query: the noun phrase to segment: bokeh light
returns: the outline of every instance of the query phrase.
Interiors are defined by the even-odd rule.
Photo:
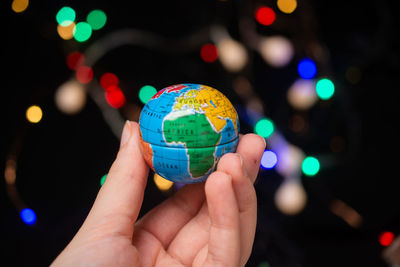
[[[284,181],[276,191],[275,194],[275,204],[278,209],[283,213],[287,215],[293,215],[297,214],[303,210],[306,204],[307,200],[307,196],[305,191],[303,187],[299,182],[293,181]]]
[[[79,42],[84,42],[88,40],[91,37],[92,33],[92,27],[86,22],[80,22],[76,24],[73,33],[74,39]]]
[[[278,159],[276,153],[270,150],[265,150],[263,154],[261,160],[261,166],[266,169],[270,169],[274,167],[277,163]]]
[[[104,73],[100,78],[100,83],[101,87],[105,90],[110,87],[113,86],[118,86],[119,82],[119,78],[113,73],[107,72],[109,73]]]
[[[66,58],[66,63],[69,69],[70,68],[72,70],[76,70],[79,66],[83,65],[84,61],[84,55],[81,53],[76,51],[68,54]]]
[[[34,225],[36,222],[37,218],[35,213],[32,209],[28,208],[25,208],[20,211],[20,216],[23,222],[28,225]]]
[[[157,92],[156,88],[150,85],[146,85],[140,88],[142,89],[139,90],[139,94],[138,96],[140,101],[144,104],[146,104]]]
[[[80,83],[85,84],[89,83],[93,78],[93,70],[91,67],[82,65],[83,66],[79,66],[76,70],[76,78]]]
[[[301,78],[302,77],[304,79],[311,79],[316,75],[317,71],[317,69],[315,63],[311,59],[305,58],[300,61],[298,65],[298,72]]]
[[[288,177],[294,177],[299,175],[301,171],[301,164],[305,156],[301,149],[296,146],[290,144],[275,146],[274,150],[279,159],[275,168],[277,172],[283,176]]]
[[[259,44],[259,51],[264,60],[270,65],[274,67],[283,67],[287,65],[291,60],[293,58],[294,52],[293,46],[291,42],[285,37],[281,36],[270,36],[272,37],[262,38]]]
[[[155,173],[153,178],[154,182],[158,189],[162,191],[166,191],[170,189],[173,185],[174,183],[171,181],[166,179]]]
[[[93,10],[88,14],[87,19],[88,24],[90,24],[91,28],[94,30],[98,30],[104,27],[105,23],[106,25],[107,18],[106,14],[101,10],[97,9],[95,10]]]
[[[297,7],[297,1],[295,0],[278,0],[277,3],[278,9],[282,12],[288,14],[294,12]]]
[[[105,182],[108,174],[105,174],[101,177],[100,182],[100,186],[104,186],[103,185]]]
[[[290,105],[294,108],[300,110],[307,110],[315,104],[318,99],[315,89],[315,84],[314,80],[297,79],[292,85],[287,92],[287,99]]]
[[[218,56],[217,47],[213,44],[206,44],[202,46],[200,51],[200,55],[203,61],[208,62],[206,63],[211,63],[217,60]]]
[[[324,78],[319,80],[318,80],[316,84],[316,92],[319,98],[323,100],[327,100],[331,98],[333,95],[335,91],[335,87],[333,83],[330,79]]]
[[[255,18],[257,21],[259,23],[266,26],[272,25],[276,18],[276,14],[275,13],[270,7],[262,6],[257,9],[255,13]]]
[[[274,131],[274,126],[273,122],[270,119],[264,118],[257,122],[254,128],[254,132],[262,137],[267,138],[270,136],[271,136]]]
[[[217,45],[218,57],[224,67],[229,71],[233,72],[237,72],[243,69],[247,62],[248,58],[247,52],[245,48],[241,43],[230,38],[225,38],[220,40]]]
[[[66,114],[71,115],[79,113],[85,105],[87,96],[85,90],[82,85],[76,81],[67,81],[58,88],[55,95],[55,103],[59,110]]]
[[[308,156],[303,161],[302,166],[301,164],[302,171],[305,175],[309,176],[313,176],[317,174],[319,172],[320,168],[320,164],[318,159],[314,157]]]
[[[11,8],[14,12],[19,13],[23,12],[28,8],[29,4],[29,0],[14,0],[11,5]]]
[[[75,27],[75,22],[72,22],[72,23],[66,26],[63,26],[59,24],[57,27],[57,32],[61,38],[65,40],[69,40],[73,38],[74,35],[73,34]]]
[[[110,106],[117,109],[123,107],[126,101],[125,95],[123,93],[121,89],[117,86],[111,86],[109,87],[108,87],[106,93],[105,91],[105,96],[106,100]]]
[[[395,237],[393,232],[388,231],[384,231],[386,232],[381,233],[379,237],[379,243],[383,246],[387,247],[388,246],[393,242],[394,238]]]
[[[39,106],[33,105],[29,107],[26,112],[26,117],[29,122],[34,123],[38,123],[42,118],[43,114],[42,110]]]
[[[75,10],[70,7],[66,6],[64,6],[57,12],[56,16],[56,20],[58,24],[65,27],[71,24],[75,21],[76,15],[76,14]]]

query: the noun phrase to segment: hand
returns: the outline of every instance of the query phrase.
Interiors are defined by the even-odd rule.
[[[254,239],[257,212],[255,191],[253,185],[259,169],[260,159],[265,147],[264,139],[254,134],[248,134],[240,137],[237,152],[224,155],[220,160],[216,171],[210,175],[205,183],[186,185],[174,195],[156,207],[136,222],[142,202],[148,174],[148,168],[144,161],[139,148],[138,123],[127,122],[122,135],[120,151],[108,174],[106,181],[100,190],[91,210],[81,228],[70,243],[51,265],[56,266],[206,266],[244,266],[250,255]]]

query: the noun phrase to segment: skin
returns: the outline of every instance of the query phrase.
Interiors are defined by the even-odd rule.
[[[221,158],[216,171],[210,175],[205,183],[187,185],[138,220],[137,219],[142,203],[149,170],[141,154],[139,147],[139,127],[137,123],[128,121],[125,125],[121,140],[121,147],[104,184],[101,188],[91,210],[82,226],[73,239],[52,264],[52,266],[195,266],[244,266],[250,255],[254,239],[257,217],[256,195],[253,184],[257,175],[262,154],[265,148],[265,140],[254,133],[241,136],[236,153],[228,153]]]

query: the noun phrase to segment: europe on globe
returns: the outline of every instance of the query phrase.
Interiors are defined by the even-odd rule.
[[[215,169],[219,159],[226,153],[235,152],[239,138],[239,121],[237,113],[230,101],[219,91],[209,86],[197,84],[179,84],[164,88],[154,95],[143,108],[139,120],[140,129],[141,151],[146,162],[157,174],[171,181],[185,183],[195,183],[204,181]]]

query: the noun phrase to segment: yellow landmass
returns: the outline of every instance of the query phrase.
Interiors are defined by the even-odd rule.
[[[180,110],[185,109],[192,108],[198,111],[200,111],[200,107],[201,103],[198,102],[196,98],[196,96],[198,92],[197,90],[190,90],[188,91],[177,98],[173,109],[176,110]]]

